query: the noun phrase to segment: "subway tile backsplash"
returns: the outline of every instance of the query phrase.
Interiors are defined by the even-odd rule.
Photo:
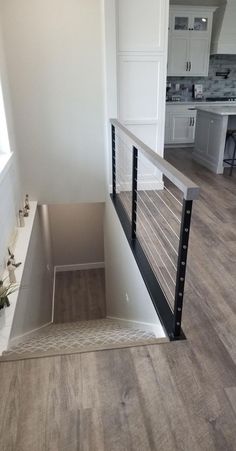
[[[217,97],[230,96],[236,96],[236,55],[214,55],[210,57],[209,76],[207,77],[168,77],[167,81],[171,83],[172,85],[171,89],[168,94],[169,96],[174,95],[181,95],[187,87],[189,91],[189,99],[192,98],[192,84],[202,84],[204,92],[204,97],[219,96]],[[227,71],[229,68],[231,72],[228,79],[225,79],[221,76],[216,76],[216,72]],[[175,91],[175,87],[176,83],[180,85],[180,91]]]

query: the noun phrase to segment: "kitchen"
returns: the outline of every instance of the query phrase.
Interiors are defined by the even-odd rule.
[[[232,175],[233,167],[236,163],[236,118],[236,0],[195,1],[181,1],[177,4],[170,4],[169,38],[166,96],[165,148],[174,148],[178,153],[178,148],[187,148],[192,155],[193,159],[215,173],[220,175],[227,168],[226,173]]]

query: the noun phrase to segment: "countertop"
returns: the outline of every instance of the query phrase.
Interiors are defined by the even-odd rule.
[[[236,107],[236,101],[232,102],[226,101],[217,101],[215,102],[203,100],[197,100],[191,99],[193,100],[183,101],[166,101],[166,105],[191,105],[195,106],[210,105],[214,106],[215,104],[218,105],[227,105],[231,106],[231,105]]]
[[[214,114],[222,116],[231,116],[236,115],[236,105],[225,106],[221,105],[223,106],[206,106],[208,107],[200,106],[196,106],[196,109],[202,111],[212,114]]]

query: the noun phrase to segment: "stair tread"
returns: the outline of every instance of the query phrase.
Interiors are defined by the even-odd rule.
[[[138,343],[149,343],[158,342],[154,332],[125,326],[118,321],[105,318],[105,319],[82,321],[67,323],[52,324],[36,332],[17,345],[11,346],[8,350],[4,352],[3,357],[19,356],[26,358],[25,356],[34,356],[51,353],[53,355],[74,352],[84,352],[92,350],[103,349],[118,347],[123,347]]]

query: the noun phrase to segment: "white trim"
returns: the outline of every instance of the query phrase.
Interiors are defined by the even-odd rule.
[[[138,191],[145,191],[162,190],[164,189],[164,185],[163,181],[158,181],[150,178],[147,182],[145,179],[146,177],[147,179],[147,175],[140,176],[140,180],[138,180]],[[120,183],[117,187],[117,194],[119,194],[119,191],[124,192],[124,191],[128,192],[132,192],[131,186],[132,182],[131,180],[129,181]]]
[[[214,12],[219,7],[215,6],[209,6],[195,5],[191,5],[171,4],[170,7],[171,12],[176,10],[179,14],[180,11],[186,13],[184,14],[189,14],[185,11],[195,12],[203,14],[206,12]]]
[[[50,321],[50,322],[43,325],[37,328],[23,334],[19,336],[13,338],[9,340],[7,349],[9,349],[10,346],[14,345],[14,346],[19,344],[23,341],[25,337],[29,337],[30,336],[36,332],[46,327],[51,325],[52,323],[52,321]]]
[[[61,265],[55,266],[55,273],[61,272],[72,271],[76,271],[92,269],[98,269],[106,267],[104,262],[92,262],[90,263],[84,263],[68,265]]]
[[[205,158],[203,157],[205,156],[200,155],[197,153],[197,149],[194,150],[196,151],[192,153],[192,158],[198,163],[204,166],[208,169],[216,174],[223,174],[224,170],[223,161],[222,164],[221,164],[215,161],[211,161]]]
[[[190,142],[192,143],[166,143],[164,146],[164,150],[171,149],[176,149],[174,148],[179,149],[180,147],[183,148],[189,148],[194,149],[194,143]]]
[[[54,313],[55,297],[55,290],[56,274],[56,267],[54,267],[53,280],[53,287],[52,302],[52,324],[54,320]]]
[[[151,331],[155,333],[156,338],[166,338],[166,335],[163,328],[162,328],[161,324],[150,323],[137,321],[120,318],[112,316],[107,316],[107,319],[114,320],[120,322],[122,326],[139,329],[147,331]]]
[[[152,179],[148,181],[142,180],[141,176],[140,179],[138,182],[138,190],[150,191],[157,190],[163,190],[164,188],[164,182],[162,181],[157,181],[154,179]],[[147,176],[142,176],[145,177]]]

